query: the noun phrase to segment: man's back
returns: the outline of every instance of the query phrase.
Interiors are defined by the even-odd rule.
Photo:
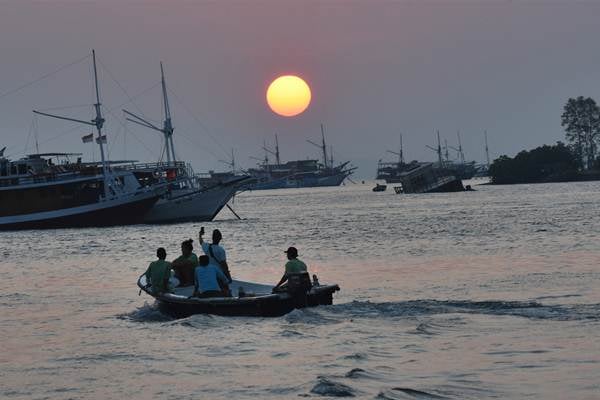
[[[158,261],[151,262],[146,273],[147,280],[149,277],[149,282],[154,292],[162,292],[167,290],[168,286],[168,281],[170,277],[171,264],[164,260],[156,260]]]
[[[300,260],[296,258],[288,261],[285,265],[285,270],[286,274],[294,274],[303,273],[307,272],[307,267],[305,263]]]
[[[195,272],[195,276],[197,288],[197,291],[201,292],[214,291],[220,291],[221,289],[219,281],[226,283],[228,280],[219,267],[212,264],[208,264],[210,265],[196,267]]]

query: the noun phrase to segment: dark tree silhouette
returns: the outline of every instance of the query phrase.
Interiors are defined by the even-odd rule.
[[[567,141],[570,145],[581,166],[589,169],[593,168],[596,156],[596,151],[600,137],[600,109],[596,103],[592,98],[586,98],[580,96],[576,98],[569,98],[564,108],[561,125],[565,128]]]
[[[534,149],[530,151],[522,151],[513,158],[504,155],[495,160],[491,165],[489,172],[493,184],[537,183],[538,182],[563,181],[574,179],[577,176],[578,162],[573,153],[562,142],[558,142],[553,146],[545,145]]]

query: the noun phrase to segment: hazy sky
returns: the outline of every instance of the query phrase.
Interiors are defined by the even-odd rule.
[[[106,112],[111,158],[157,161],[162,143],[157,134],[123,121],[122,105],[137,95],[126,107],[160,122],[159,60],[164,62],[171,98],[177,156],[192,163],[197,171],[228,168],[221,162],[233,146],[239,163],[246,168],[256,163],[249,156],[263,157],[262,140],[272,141],[277,131],[283,160],[316,157],[321,153],[305,140],[320,138],[319,123],[325,123],[326,135],[338,161],[349,160],[359,167],[358,177],[374,177],[378,158],[394,159],[385,149],[397,149],[399,132],[403,132],[406,158],[424,160],[436,157],[425,145],[434,145],[436,128],[454,146],[460,129],[467,159],[484,160],[483,130],[487,128],[492,158],[563,139],[559,116],[568,97],[582,95],[600,99],[600,1],[494,1],[490,0],[336,1],[36,1],[0,1],[0,148],[6,145],[11,158],[33,151],[36,135],[41,152],[62,151],[84,152],[86,158],[98,157],[96,146],[82,143],[80,137],[90,131],[89,127],[33,116],[31,109],[39,109],[84,119],[92,118],[93,94],[89,58],[17,91],[13,90],[84,57],[95,47],[100,64],[101,96]],[[305,78],[313,90],[313,100],[306,113],[294,118],[278,117],[267,108],[264,91],[272,79],[283,73],[295,73]]]

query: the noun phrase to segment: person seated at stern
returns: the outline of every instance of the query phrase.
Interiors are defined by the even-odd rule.
[[[285,272],[278,284],[273,288],[273,292],[285,290],[289,291],[292,290],[307,290],[311,288],[310,276],[307,271],[307,267],[305,263],[298,259],[298,250],[294,247],[289,247],[285,252],[287,255],[288,260],[285,265]],[[286,283],[287,281],[287,285],[283,285]]]
[[[224,297],[228,296],[229,289],[228,286],[229,281],[221,269],[217,266],[209,262],[209,257],[203,254],[199,259],[199,266],[195,268],[195,290],[193,296],[196,297]]]
[[[169,285],[169,281],[171,274],[171,265],[169,262],[165,261],[167,254],[165,249],[161,247],[157,249],[156,253],[158,260],[150,263],[148,268],[145,273],[147,285],[150,285],[152,291],[157,294],[172,291]]]
[[[193,251],[193,239],[185,240],[181,245],[181,249],[182,255],[180,256],[172,262],[172,267],[176,274],[176,276],[180,281],[180,286],[191,286],[194,282],[194,270],[198,264],[198,257]]]

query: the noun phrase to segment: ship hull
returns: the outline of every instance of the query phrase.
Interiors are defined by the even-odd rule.
[[[249,189],[254,190],[280,189],[287,188],[325,187],[340,186],[345,179],[349,174],[342,173],[328,176],[305,176],[300,178],[294,177],[289,177],[271,180],[266,182],[259,182],[249,187]]]
[[[236,193],[238,187],[231,185],[204,191],[191,191],[167,198],[161,198],[146,214],[143,219],[143,223],[169,223],[195,221],[212,221],[220,211]]]
[[[0,230],[43,229],[82,227],[94,227],[122,225],[141,223],[144,215],[158,200],[158,194],[151,192],[138,194],[135,199],[128,197],[124,199],[116,199],[90,204],[83,206],[24,215],[9,216],[0,218]]]

